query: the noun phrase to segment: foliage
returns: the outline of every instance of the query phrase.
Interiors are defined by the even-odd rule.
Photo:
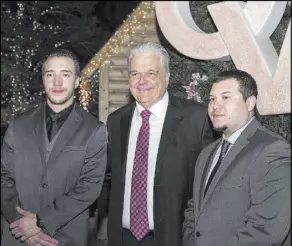
[[[12,116],[38,104],[43,98],[43,89],[41,79],[41,65],[44,58],[53,48],[65,48],[71,50],[76,54],[80,61],[81,68],[83,68],[94,55],[106,42],[112,34],[113,30],[117,28],[126,17],[126,15],[140,2],[131,2],[127,4],[121,3],[118,7],[114,7],[117,3],[98,1],[73,1],[69,2],[63,1],[1,1],[1,109],[1,125],[7,125]]]
[[[195,90],[198,96],[194,96],[191,98],[198,98],[199,95],[203,103],[207,103],[208,98],[208,94],[211,88],[212,80],[217,73],[236,68],[232,61],[205,61],[192,59],[181,54],[175,49],[169,43],[164,37],[160,30],[158,30],[161,42],[168,51],[170,55],[170,68],[171,72],[169,90],[175,95],[188,98],[191,89]],[[216,32],[217,30],[208,11],[207,6],[211,4],[219,2],[220,1],[190,1],[190,7],[192,16],[197,25],[205,32],[208,33]],[[267,128],[280,134],[289,141],[291,141],[291,114],[284,115],[258,116],[258,118]],[[279,54],[291,16],[291,8],[287,5],[284,15],[280,23],[272,35],[271,40],[274,45],[276,50]],[[193,76],[198,73],[202,76],[207,75],[208,79],[195,85],[193,82]]]
[[[187,99],[191,99],[195,100],[199,102],[203,102],[202,101],[201,97],[197,90],[197,87],[202,85],[201,84],[203,81],[203,83],[208,80],[208,77],[206,75],[200,76],[200,74],[199,73],[195,73],[193,74],[192,75],[192,80],[188,86],[183,86],[186,90],[187,95]]]
[[[2,92],[1,103],[1,112],[5,113],[1,120],[1,124],[6,122],[3,117],[7,117],[8,121],[15,114],[24,111],[38,103],[42,99],[41,70],[42,61],[47,53],[54,48],[60,47],[73,46],[78,42],[78,47],[84,54],[88,54],[90,47],[88,40],[93,40],[94,36],[97,32],[89,32],[86,28],[80,29],[83,26],[96,26],[95,20],[91,17],[92,7],[90,3],[85,5],[78,2],[74,2],[70,5],[63,2],[52,3],[47,1],[30,1],[26,2],[10,1],[11,2],[3,1],[1,4],[1,88]],[[83,32],[81,36],[75,35],[79,31]]]
[[[116,1],[73,1],[69,2],[63,1],[1,1],[1,123],[1,127],[6,126],[13,114],[34,106],[43,98],[43,89],[41,83],[41,62],[46,54],[55,47],[67,48],[75,52],[80,60],[82,68],[106,42],[110,37],[115,29],[119,26],[126,17],[141,1],[120,2]],[[182,97],[188,97],[185,90],[194,90],[194,97],[206,103],[211,86],[212,79],[218,72],[235,68],[233,62],[209,61],[195,60],[185,56],[176,51],[160,33],[161,42],[169,52],[171,73],[169,89],[173,94]],[[209,14],[207,6],[220,1],[190,1],[190,7],[193,18],[198,26],[207,33],[218,31]],[[270,129],[283,135],[287,140],[291,142],[291,114],[284,115],[259,116],[260,121]],[[272,35],[271,40],[279,54],[291,15],[291,6],[288,6],[278,27]],[[205,75],[209,79],[195,83],[194,75],[199,73],[201,77]],[[98,103],[96,107],[91,109],[97,111]],[[99,95],[95,93],[97,102]]]

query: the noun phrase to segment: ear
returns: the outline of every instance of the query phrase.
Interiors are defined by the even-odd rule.
[[[246,102],[248,109],[248,111],[251,111],[249,112],[253,111],[256,105],[257,100],[255,96],[249,96],[251,97],[247,98]]]
[[[80,77],[78,76],[75,81],[75,89],[79,86],[80,82]]]
[[[166,88],[167,88],[169,84],[170,74],[171,73],[167,73],[166,76]]]

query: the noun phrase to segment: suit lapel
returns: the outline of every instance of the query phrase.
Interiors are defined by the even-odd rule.
[[[205,197],[202,204],[204,206],[212,194],[214,190],[222,176],[230,165],[231,163],[240,152],[248,143],[249,142],[245,139],[238,139],[235,144],[231,147],[220,166],[219,167],[209,187]]]
[[[210,198],[214,190],[218,183],[221,179],[223,175],[231,164],[234,159],[249,142],[249,138],[253,135],[259,126],[259,122],[255,119],[252,120],[252,121],[241,134],[234,144],[230,149],[224,159],[219,168],[212,181],[206,194],[205,199],[203,199],[202,206],[202,210]]]
[[[45,171],[47,170],[55,158],[58,157],[64,146],[72,136],[73,136],[83,120],[80,114],[80,110],[82,110],[79,105],[75,104],[75,105],[67,119],[64,123],[58,136],[48,160],[47,163]]]
[[[160,140],[156,164],[156,169],[155,173],[156,173],[160,172],[161,164],[169,146],[170,146],[173,138],[174,137],[180,123],[182,121],[184,117],[181,113],[182,112],[180,103],[174,98],[170,95],[169,96],[169,103],[166,114]]]
[[[195,199],[197,202],[197,207],[199,211],[202,203],[205,186],[206,178],[208,173],[210,169],[211,163],[214,158],[217,149],[220,142],[220,139],[217,139],[210,147],[211,151],[209,155],[207,155],[208,153],[201,157],[202,160],[198,166],[198,169],[196,170],[195,187],[194,186],[195,190],[194,193],[197,197],[197,199]]]
[[[46,162],[46,157],[45,159],[46,151],[46,144],[45,139],[47,132],[46,133],[45,116],[45,104],[44,103],[40,104],[36,112],[36,117],[34,121],[34,123],[35,129],[34,127],[36,140],[35,143],[37,144],[41,158],[43,166],[45,166]]]
[[[120,123],[120,127],[121,131],[120,130],[121,138],[121,162],[122,168],[121,166],[122,174],[121,172],[122,178],[122,183],[123,185],[125,181],[126,169],[127,154],[128,150],[129,139],[131,124],[132,119],[135,107],[135,103],[132,103],[126,110],[126,112],[122,115]]]
[[[183,117],[181,114],[182,110],[180,110],[182,107],[177,99],[169,95],[169,103],[167,111],[161,136],[157,158],[156,167],[156,172],[158,172],[161,166],[161,162],[175,134],[177,128]],[[122,182],[124,185],[126,170],[126,164],[127,156],[129,141],[130,128],[133,115],[135,107],[135,103],[132,103],[126,110],[124,114],[122,115],[120,124],[121,134],[121,153],[122,175]]]

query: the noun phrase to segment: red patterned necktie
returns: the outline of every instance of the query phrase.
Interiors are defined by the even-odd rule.
[[[149,123],[149,119],[151,112],[147,110],[143,110],[141,114],[142,118],[142,125],[140,129],[136,145],[134,163],[132,175],[131,188],[130,211],[130,229],[134,237],[139,241],[140,241],[146,236],[149,231],[149,225],[147,209],[147,187],[148,165],[149,134],[150,130]]]

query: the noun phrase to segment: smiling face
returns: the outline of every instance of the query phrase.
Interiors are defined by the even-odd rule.
[[[209,98],[208,113],[213,125],[214,129],[223,132],[227,138],[233,133],[245,125],[252,117],[256,102],[256,98],[253,96],[251,96],[245,101],[242,95],[239,90],[239,83],[234,79],[227,79],[216,83],[214,83],[211,90]]]
[[[136,100],[143,108],[148,109],[162,98],[166,91],[169,81],[169,73],[165,72],[162,61],[162,57],[155,53],[151,52],[141,53],[134,54],[130,62],[129,80],[130,86],[130,90],[133,96]]]
[[[52,109],[56,111],[60,111],[66,108],[72,104],[74,100],[74,92],[75,88],[79,85],[79,79],[76,73],[74,63],[72,59],[68,57],[51,57],[45,62],[44,66],[43,77],[43,81],[47,97],[47,102]]]

